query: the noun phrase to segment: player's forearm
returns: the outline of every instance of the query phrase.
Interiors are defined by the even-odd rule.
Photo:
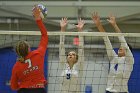
[[[60,39],[59,52],[59,60],[61,64],[62,68],[63,67],[66,60],[65,51],[64,43],[65,41],[65,36],[64,35],[60,35]]]
[[[127,48],[128,47],[125,39],[124,36],[118,36],[119,42],[122,44],[120,45]],[[116,23],[112,25],[117,33],[121,33],[121,31]]]
[[[41,32],[41,34],[47,36],[47,29],[46,29],[44,24],[43,23],[41,19],[40,20],[36,20],[36,22]]]
[[[102,24],[101,24],[97,26],[98,30],[101,32],[105,32],[104,28],[103,28]]]
[[[78,32],[82,32],[83,31],[83,27],[81,28],[77,28]]]
[[[111,60],[114,56],[115,58],[116,54],[109,39],[107,35],[106,37],[103,37],[106,49],[109,60]]]
[[[78,55],[79,55],[79,58],[81,57],[81,58],[84,57],[84,37],[83,36],[79,36],[79,47],[78,47]],[[79,59],[80,60],[80,59]],[[81,61],[82,61],[82,60]]]
[[[63,64],[64,66],[65,61],[66,63],[65,51],[61,50],[59,52],[59,60],[62,66]]]
[[[129,50],[129,46],[128,46],[124,36],[118,36],[119,41],[121,44],[121,46],[126,48],[127,50],[126,54],[127,53],[126,55],[130,57],[132,57],[133,60],[133,55],[130,49]],[[113,27],[114,27],[116,32],[119,33],[121,33],[121,31],[116,23],[115,25],[114,23]]]
[[[125,36],[118,36],[119,42],[122,44],[120,45],[126,48],[128,47],[127,43],[124,37]]]
[[[107,49],[113,50],[113,48],[108,36],[104,36],[106,37],[103,37],[105,45]]]
[[[83,64],[85,60],[84,57],[84,37],[83,36],[79,36],[79,43],[78,54],[79,58],[78,56],[78,62],[80,73],[80,77],[82,77],[83,73]]]
[[[129,47],[124,37],[125,36],[119,36],[118,39],[119,37],[119,42],[122,44],[120,45],[126,49],[126,56],[127,58],[131,57],[133,60],[133,56],[132,52]]]
[[[60,45],[63,44],[64,44],[65,40],[65,36],[64,35],[60,35]]]
[[[83,36],[79,36],[79,47],[84,47],[84,37]]]
[[[61,27],[61,32],[65,32],[66,28],[67,27]]]
[[[78,48],[78,63],[79,65],[83,65],[84,64],[80,64],[84,62],[84,48],[80,48],[79,50]]]
[[[112,25],[117,33],[121,33],[121,31],[117,24],[113,24],[115,25]]]
[[[36,20],[36,21],[41,33],[41,38],[40,43],[38,47],[38,49],[40,52],[40,53],[44,55],[46,52],[47,47],[48,43],[48,36],[47,31],[41,19],[40,20]]]

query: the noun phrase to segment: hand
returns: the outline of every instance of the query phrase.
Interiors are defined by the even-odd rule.
[[[108,17],[110,18],[106,20],[111,24],[112,24],[112,25],[117,33],[121,33],[121,31],[116,22],[116,20],[115,16],[111,15]]]
[[[116,20],[115,16],[111,15],[110,14],[109,19],[106,20],[114,26],[116,25],[116,21],[115,18]]]
[[[35,5],[32,13],[34,17],[36,20],[40,20],[41,18],[40,14],[40,10],[38,6],[36,5]]]
[[[94,12],[92,15],[92,19],[94,23],[95,23],[97,27],[100,32],[105,32],[105,31],[100,21],[100,18],[97,12]]]
[[[64,32],[67,24],[68,22],[66,17],[62,18],[60,21],[61,31]]]
[[[83,27],[85,23],[83,19],[82,21],[81,18],[78,20],[78,25],[74,25],[77,27],[78,31],[82,31]]]
[[[92,15],[92,19],[94,23],[95,23],[97,27],[101,24],[100,19],[100,18],[97,12],[94,12]]]

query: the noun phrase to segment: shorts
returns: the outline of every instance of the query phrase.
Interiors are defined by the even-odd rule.
[[[17,93],[47,93],[45,89],[43,88],[22,88],[18,90]]]

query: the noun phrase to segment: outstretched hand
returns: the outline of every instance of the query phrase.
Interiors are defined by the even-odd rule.
[[[114,26],[115,24],[116,26],[116,19],[114,15],[113,17],[112,13],[107,20],[108,22]]]
[[[100,15],[99,17],[98,12],[94,12],[93,14],[92,12],[92,19],[94,23],[95,23],[97,27],[101,24],[100,21]]]
[[[74,26],[76,26],[78,30],[78,31],[82,31],[83,27],[85,23],[83,19],[82,21],[81,18],[78,20],[78,24]]]
[[[95,23],[97,27],[100,32],[105,32],[105,31],[100,21],[100,15],[99,17],[98,12],[94,12],[92,15],[92,19],[94,23]]]
[[[61,31],[64,32],[67,24],[68,22],[66,17],[62,18],[60,21]]]
[[[32,13],[35,19],[37,20],[41,19],[40,12],[40,10],[38,6],[36,5],[35,5],[32,11]]]
[[[113,17],[112,13],[109,17],[110,18],[106,20],[114,27],[114,28],[117,33],[121,33],[121,31],[116,22],[116,19],[114,15]]]

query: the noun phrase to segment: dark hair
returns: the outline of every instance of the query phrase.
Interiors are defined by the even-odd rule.
[[[128,46],[131,52],[132,52],[132,46],[131,45],[127,43]]]
[[[16,45],[15,49],[18,56],[18,59],[17,60],[21,62],[24,62],[26,60],[24,59],[26,55],[27,57],[29,46],[29,44],[25,41],[19,41]]]

